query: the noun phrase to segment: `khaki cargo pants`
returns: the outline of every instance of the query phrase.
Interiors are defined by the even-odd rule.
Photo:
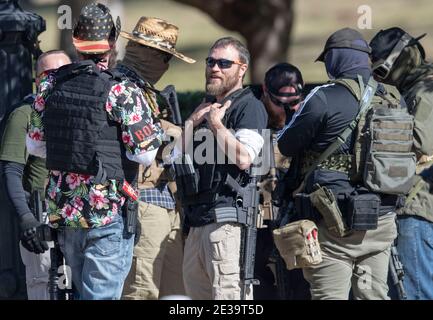
[[[233,223],[213,223],[200,227],[194,227],[190,229],[185,245],[185,249],[183,267],[185,291],[188,296],[195,300],[240,300],[240,268],[239,264],[240,252],[241,229],[240,225]],[[252,288],[247,293],[247,300],[252,299]]]
[[[183,252],[183,241],[180,216],[178,212],[140,201],[139,204],[139,218],[141,225],[141,236],[138,243],[134,248],[132,267],[125,281],[123,292],[122,299],[146,300],[151,299],[157,299],[164,296],[171,295],[185,295],[183,284],[182,270]]]
[[[310,284],[312,299],[319,300],[348,300],[351,288],[354,299],[367,299],[378,300],[389,299],[387,282],[390,254],[390,248],[393,241],[397,236],[394,212],[379,217],[378,227],[376,230],[358,231],[344,238],[338,238],[329,234],[322,220],[318,225],[319,231],[319,240],[324,260],[319,265],[303,269],[304,277]]]

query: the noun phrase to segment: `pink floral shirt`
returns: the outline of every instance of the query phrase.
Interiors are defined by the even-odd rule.
[[[50,222],[54,227],[63,226],[82,228],[88,228],[99,227],[110,223],[114,216],[120,213],[126,198],[118,190],[118,183],[114,180],[109,180],[102,184],[95,184],[92,176],[67,172],[51,171],[49,175],[49,180],[46,197],[47,207]],[[105,107],[110,119],[119,123],[122,130],[122,140],[129,155],[139,155],[144,152],[155,150],[161,145],[163,132],[159,122],[153,122],[152,112],[138,87],[126,79],[111,88]],[[53,87],[55,79],[53,74],[49,74],[41,80],[37,96],[34,103],[28,133],[29,141],[39,144],[38,148],[45,151],[44,131],[42,119],[44,114],[45,100]],[[146,128],[146,131],[135,132],[132,128]]]

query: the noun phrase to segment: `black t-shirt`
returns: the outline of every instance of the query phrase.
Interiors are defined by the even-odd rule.
[[[245,129],[258,130],[259,133],[266,128],[268,119],[267,113],[264,106],[260,100],[256,99],[252,92],[248,88],[241,92],[237,90],[224,100],[232,100],[232,104],[226,112],[226,128],[236,130]],[[192,227],[197,227],[214,222],[214,214],[211,209],[225,207],[234,207],[234,199],[236,195],[228,186],[223,186],[216,196],[216,200],[210,204],[199,204],[190,206],[184,210],[187,220],[187,224]],[[230,166],[229,169],[230,174],[233,178],[237,178],[242,172],[238,167],[232,164],[227,164],[224,166]]]

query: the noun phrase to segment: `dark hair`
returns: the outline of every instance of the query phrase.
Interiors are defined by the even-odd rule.
[[[293,65],[288,63],[278,63],[272,67],[266,72],[265,77],[265,85],[268,90],[274,95],[278,95],[279,90],[283,87],[288,86],[295,86],[297,90],[302,91],[304,84],[303,78],[301,73],[299,69]]]
[[[238,52],[240,61],[245,64],[249,65],[250,59],[250,54],[247,48],[238,40],[232,37],[224,37],[219,39],[214,43],[210,49],[210,51],[214,50],[214,49],[223,47],[224,48],[230,46],[234,47]]]

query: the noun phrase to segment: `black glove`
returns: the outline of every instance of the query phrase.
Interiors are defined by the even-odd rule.
[[[19,224],[21,232],[21,242],[24,247],[29,251],[38,254],[42,253],[48,250],[48,245],[45,241],[41,241],[38,236],[37,228],[42,224],[36,220],[32,213],[28,213],[21,217]]]
[[[141,233],[141,224],[139,220],[137,218],[136,224],[134,238],[135,236],[134,241],[134,245],[135,247],[138,243],[140,239]]]

